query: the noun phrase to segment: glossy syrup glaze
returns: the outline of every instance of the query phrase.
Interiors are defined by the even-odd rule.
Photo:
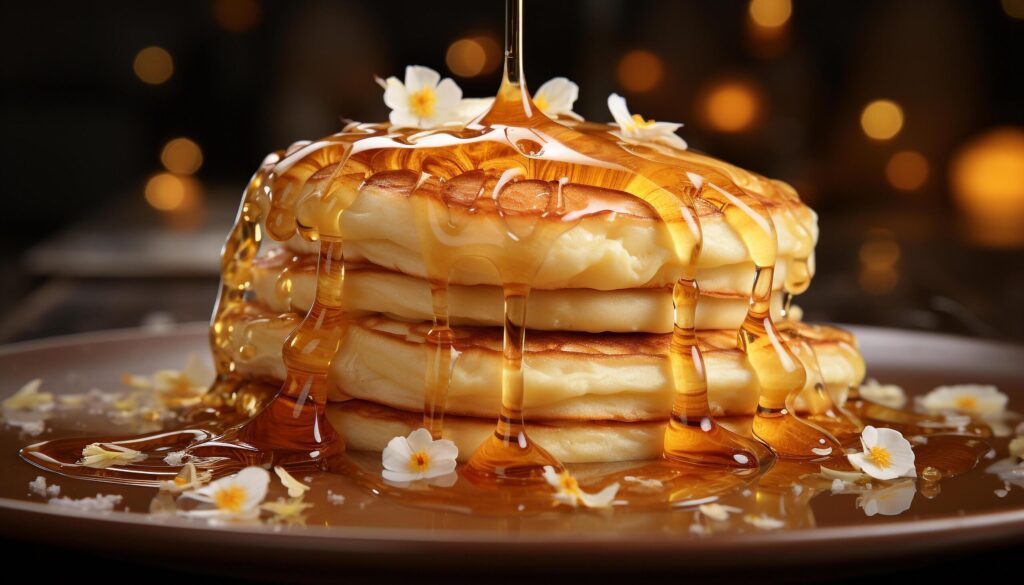
[[[848,468],[844,449],[855,446],[863,423],[885,424],[919,436],[952,431],[941,419],[865,404],[854,394],[842,409],[825,387],[814,350],[805,340],[827,335],[864,368],[850,336],[788,320],[777,326],[769,312],[773,278],[779,260],[776,221],[782,220],[797,239],[796,253],[786,267],[786,304],[809,285],[814,242],[809,211],[791,188],[697,153],[619,136],[617,127],[548,118],[531,101],[522,72],[522,2],[509,2],[504,79],[490,111],[464,127],[417,130],[378,124],[352,124],[342,132],[268,156],[247,187],[238,217],[223,251],[222,285],[210,333],[219,378],[201,407],[189,415],[187,429],[117,441],[148,455],[142,462],[99,470],[79,465],[82,448],[98,438],[55,440],[24,449],[23,457],[41,467],[67,475],[147,485],[178,473],[162,459],[170,451],[187,451],[196,463],[221,475],[250,464],[276,464],[298,469],[324,469],[347,473],[377,493],[390,493],[424,504],[461,501],[468,507],[510,511],[549,489],[540,477],[544,466],[563,466],[530,438],[523,414],[523,355],[529,294],[551,245],[585,216],[623,213],[639,203],[654,212],[669,232],[678,275],[672,288],[674,326],[669,351],[674,397],[661,460],[625,465],[594,480],[599,486],[643,474],[673,488],[634,502],[660,504],[710,497],[752,481],[778,458],[797,464]],[[500,277],[504,298],[501,412],[493,433],[461,469],[461,489],[404,490],[384,483],[363,456],[346,456],[343,441],[326,417],[328,374],[344,336],[347,315],[343,308],[345,261],[341,217],[370,183],[411,184],[408,198],[431,289],[433,321],[427,337],[435,351],[426,371],[423,424],[436,438],[443,435],[447,390],[457,350],[448,312],[448,280],[454,265],[468,258],[485,259]],[[760,391],[757,409],[749,423],[722,425],[712,415],[707,396],[707,380],[695,325],[699,288],[695,274],[703,243],[701,215],[718,214],[741,239],[754,266],[747,315],[737,333],[738,344],[755,373]],[[247,347],[233,348],[232,328],[251,311],[253,262],[265,237],[284,242],[299,237],[319,247],[315,301],[283,346],[286,379],[275,396],[255,413],[252,385],[239,377],[234,355],[247,356]],[[946,470],[961,474],[988,430],[979,424],[947,441],[950,452],[970,453]],[[811,379],[813,416],[797,417],[793,401]],[[500,217],[500,234],[465,229],[480,214]],[[587,195],[570,201],[564,191],[581,187]],[[277,286],[290,288],[287,270]]]

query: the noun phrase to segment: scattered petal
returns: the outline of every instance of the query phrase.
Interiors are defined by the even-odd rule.
[[[130,464],[145,459],[146,455],[142,452],[115,444],[101,443],[92,443],[83,449],[80,464],[89,467],[101,469],[120,464]]]
[[[618,483],[614,483],[593,494],[585,492],[580,488],[576,479],[567,471],[558,472],[551,466],[544,466],[543,478],[556,490],[554,497],[556,501],[573,507],[581,505],[588,508],[605,508],[611,506],[620,487]]]
[[[302,497],[306,492],[310,490],[310,486],[306,485],[295,478],[284,468],[280,466],[275,466],[274,470],[283,485],[287,488],[289,497],[294,498]]]
[[[757,516],[750,514],[748,514],[743,517],[745,522],[761,530],[773,530],[782,528],[786,525],[782,520],[763,515]]]
[[[30,381],[23,386],[13,395],[6,399],[0,404],[0,408],[5,411],[36,411],[36,412],[49,410],[54,407],[54,397],[52,393],[46,392],[39,392],[42,384],[42,379],[35,379]]]
[[[208,471],[199,472],[193,463],[185,463],[175,479],[161,482],[160,486],[160,490],[172,493],[179,493],[200,488],[204,485],[209,482],[212,477],[212,473]]]
[[[698,510],[705,516],[713,520],[720,521],[725,521],[729,519],[730,514],[739,513],[743,511],[739,508],[715,503],[707,503],[699,506]]]

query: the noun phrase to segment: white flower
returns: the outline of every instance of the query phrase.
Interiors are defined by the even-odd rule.
[[[311,488],[295,478],[284,468],[280,466],[275,466],[274,470],[281,482],[288,491],[288,495],[292,498],[298,498],[303,496]]]
[[[542,113],[549,117],[554,118],[560,116],[565,116],[578,120],[582,120],[581,116],[572,111],[573,105],[578,98],[579,90],[578,85],[564,77],[555,77],[542,84],[532,98],[533,102]]]
[[[677,123],[658,122],[653,120],[648,120],[637,114],[631,114],[623,97],[616,94],[611,94],[608,99],[608,107],[614,119],[620,130],[616,135],[623,139],[643,141],[647,140],[662,143],[674,148],[685,150],[687,146],[686,142],[675,133],[682,125]]]
[[[385,88],[384,101],[391,110],[389,118],[392,126],[427,129],[458,121],[458,108],[463,93],[454,81],[449,78],[441,80],[438,72],[424,66],[407,66],[404,83],[393,76],[384,81],[377,80]]]
[[[205,484],[210,481],[212,475],[210,471],[199,472],[193,463],[186,463],[182,468],[174,479],[161,482],[159,488],[163,491],[173,493],[179,493],[200,488]]]
[[[549,465],[544,467],[543,477],[556,491],[554,497],[557,502],[576,507],[581,504],[588,508],[603,508],[611,505],[619,489],[619,484],[615,483],[607,486],[597,493],[592,494],[585,492],[580,488],[576,479],[568,471],[557,472]]]
[[[52,393],[39,391],[42,383],[42,379],[35,379],[30,381],[23,386],[13,395],[3,401],[0,405],[4,411],[44,411],[52,409],[54,404],[54,398]]]
[[[381,455],[384,468],[382,472],[384,479],[395,482],[406,482],[443,476],[450,474],[455,470],[458,450],[452,441],[443,439],[435,441],[428,430],[421,428],[412,432],[406,437],[395,437],[388,444]]]
[[[905,392],[899,385],[881,384],[877,381],[873,379],[868,379],[859,388],[861,397],[874,403],[891,408],[898,409],[902,408],[906,405],[907,399]]]
[[[181,516],[214,519],[250,519],[258,517],[261,504],[266,496],[270,477],[268,472],[261,467],[251,466],[243,469],[235,475],[217,480],[202,488],[184,493],[179,500],[194,499],[205,505],[197,509],[177,511]]]
[[[857,506],[863,509],[867,516],[873,516],[877,514],[888,516],[895,516],[909,509],[912,503],[916,490],[916,482],[909,480],[903,480],[881,489],[863,491],[857,499]]]
[[[861,437],[863,452],[848,454],[847,458],[854,467],[877,479],[884,480],[889,480],[901,477],[916,477],[915,456],[910,443],[896,430],[885,428],[876,428],[872,426],[866,426],[863,430]]]
[[[84,448],[82,452],[82,458],[79,463],[84,466],[102,469],[118,464],[130,464],[145,458],[145,454],[139,451],[115,444],[93,443]]]
[[[961,385],[941,386],[936,388],[920,399],[919,404],[929,411],[938,411],[951,410],[983,417],[992,417],[1000,415],[1004,412],[1007,405],[1008,397],[997,390],[996,386],[968,384]]]
[[[714,503],[709,503],[707,504],[700,505],[698,509],[704,516],[717,521],[725,521],[729,519],[730,514],[743,512],[740,508]]]

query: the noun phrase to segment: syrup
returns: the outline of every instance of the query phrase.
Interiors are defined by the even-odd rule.
[[[799,322],[776,326],[769,310],[779,246],[771,208],[794,201],[797,195],[787,187],[695,153],[628,141],[613,134],[609,126],[549,119],[531,102],[522,68],[522,1],[507,3],[505,72],[495,103],[485,115],[464,127],[421,131],[378,124],[354,124],[339,133],[314,142],[303,142],[267,157],[247,187],[237,219],[223,250],[223,279],[209,334],[219,377],[200,417],[190,416],[188,428],[130,439],[102,438],[147,453],[144,462],[96,471],[77,464],[84,446],[99,439],[63,439],[26,447],[22,456],[37,466],[70,476],[151,485],[178,472],[161,460],[171,449],[188,451],[199,465],[220,474],[254,463],[342,471],[377,493],[394,494],[423,503],[480,501],[489,505],[550,501],[547,485],[537,489],[544,466],[560,469],[562,464],[530,439],[523,415],[523,354],[530,289],[552,243],[572,228],[583,214],[619,213],[621,203],[589,195],[582,209],[566,205],[562,190],[575,185],[625,192],[653,210],[668,230],[678,271],[672,290],[674,323],[669,354],[675,394],[661,461],[634,464],[601,475],[594,485],[607,485],[639,469],[669,486],[668,495],[633,497],[630,504],[671,504],[720,495],[755,480],[778,456],[790,462],[778,470],[823,462],[842,468],[844,445],[855,439],[863,421],[880,421],[915,434],[949,432],[941,421],[865,404],[853,394],[850,413],[839,409],[825,387],[812,349],[803,339],[822,333]],[[462,468],[459,489],[408,491],[381,483],[378,467],[358,455],[343,457],[344,443],[325,416],[330,368],[345,333],[344,289],[345,259],[341,217],[371,181],[411,182],[408,199],[431,288],[432,310],[423,425],[436,437],[443,437],[446,396],[458,350],[449,317],[448,282],[455,265],[468,259],[485,259],[499,276],[504,294],[501,412],[494,431]],[[723,425],[710,414],[705,367],[694,324],[699,291],[695,270],[704,244],[698,207],[713,208],[739,236],[754,264],[748,313],[736,337],[761,386],[756,414],[744,425]],[[228,415],[246,386],[232,357],[232,334],[249,310],[253,289],[252,265],[265,235],[281,243],[299,237],[319,248],[315,302],[288,338],[283,351],[287,375],[276,395],[244,423]],[[798,239],[797,251],[786,267],[786,306],[810,284],[814,237],[804,226],[811,211],[797,207],[780,215]],[[794,413],[794,400],[811,378],[813,415],[801,420]],[[495,214],[498,228],[486,238],[465,227]],[[965,466],[971,455],[932,464],[944,476]],[[974,454],[979,438],[950,440]],[[280,296],[292,287],[286,273],[277,284]],[[481,496],[497,484],[504,487],[499,496]],[[851,339],[837,342],[856,357]],[[984,437],[980,425],[967,433]],[[238,347],[242,359],[252,351]]]

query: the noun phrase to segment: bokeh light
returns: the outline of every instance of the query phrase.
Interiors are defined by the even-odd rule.
[[[1009,16],[1016,19],[1024,19],[1024,0],[1001,0],[1002,7],[1005,13]]]
[[[262,9],[258,0],[214,0],[211,6],[212,15],[217,24],[227,31],[237,33],[244,32],[252,29],[260,22],[262,15]]]
[[[756,25],[767,28],[776,28],[784,26],[790,19],[792,12],[792,4],[791,0],[751,0],[749,6],[749,14],[752,20]]]
[[[889,140],[898,134],[904,125],[904,115],[900,106],[891,100],[880,99],[871,102],[863,109],[860,120],[861,126],[865,134],[872,139],[881,140]]]
[[[449,47],[446,54],[446,63],[449,70],[456,75],[463,77],[471,77],[481,74],[484,70],[487,63],[487,55],[484,47],[478,40],[470,38],[463,38],[452,43]]]
[[[894,233],[890,230],[884,229],[871,229],[859,250],[860,269],[858,281],[862,289],[871,294],[882,295],[891,292],[899,282],[898,262],[902,254]]]
[[[199,170],[203,163],[203,156],[200,148],[193,140],[183,137],[170,140],[161,150],[160,159],[165,168],[173,173],[182,174],[192,174]]]
[[[1024,243],[1024,130],[1012,126],[992,130],[970,141],[955,154],[950,169],[951,187],[957,204],[967,214],[972,238],[982,243],[993,245],[1018,245]]]
[[[159,211],[168,212],[186,211],[196,204],[199,193],[199,183],[189,176],[182,176],[169,173],[159,173],[150,178],[145,186],[144,195],[147,202],[150,206]]]
[[[664,73],[664,66],[661,58],[647,50],[638,49],[627,52],[620,60],[617,67],[617,77],[620,84],[624,89],[634,92],[646,92],[652,90],[661,83]]]
[[[929,165],[927,159],[919,152],[907,150],[895,153],[889,160],[885,169],[886,177],[891,186],[899,190],[912,191],[919,189],[927,180],[929,172]]]
[[[133,69],[137,77],[146,84],[157,85],[165,83],[174,73],[173,58],[167,50],[157,46],[150,46],[139,51],[136,55],[133,62]]]
[[[759,117],[761,109],[759,91],[749,83],[736,80],[729,80],[714,85],[704,94],[702,113],[705,123],[714,130],[725,132],[739,132],[749,129]]]

